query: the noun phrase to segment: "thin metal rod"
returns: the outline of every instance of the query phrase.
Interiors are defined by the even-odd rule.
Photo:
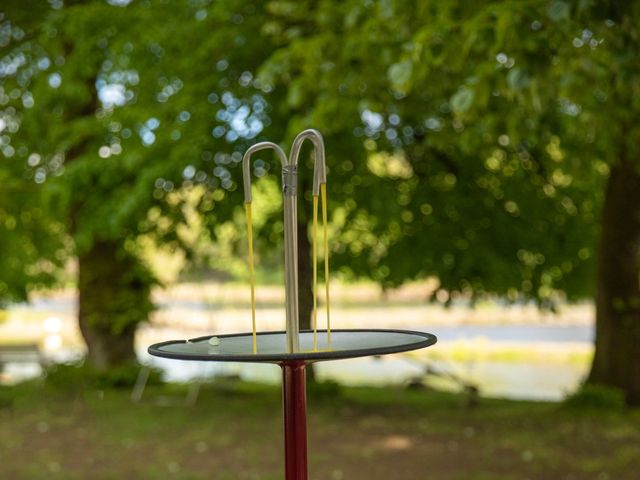
[[[313,198],[313,204],[312,245],[312,255],[313,277],[313,320],[312,324],[313,332],[313,347],[314,351],[317,351],[317,299],[318,295],[317,280],[317,236],[318,214],[318,197],[314,195]]]
[[[330,310],[330,287],[329,264],[329,253],[328,230],[326,188],[326,183],[321,185],[321,197],[322,209],[323,229],[324,251],[325,288],[326,317],[327,339],[328,349],[331,350],[331,333]]]
[[[307,431],[306,408],[306,366],[304,361],[290,361],[282,364],[283,380],[283,405],[284,427],[285,469],[285,480],[307,480]]]
[[[254,260],[253,245],[252,222],[252,203],[250,202],[244,203],[245,209],[247,227],[249,275],[250,287],[251,317],[252,315],[252,345],[253,353],[257,354],[257,333],[255,309],[255,279]]]

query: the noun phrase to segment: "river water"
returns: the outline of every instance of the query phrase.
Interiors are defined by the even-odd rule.
[[[461,388],[461,384],[472,384],[478,387],[482,395],[518,399],[559,400],[577,388],[586,374],[594,336],[594,327],[588,320],[590,309],[577,311],[570,322],[533,318],[528,311],[507,311],[499,308],[483,312],[460,309],[445,312],[423,304],[388,308],[383,305],[342,308],[338,305],[333,311],[334,324],[344,328],[404,328],[434,333],[438,338],[438,344],[428,349],[414,353],[316,363],[316,374],[321,379],[352,385],[403,385],[418,378],[426,378],[426,385],[454,390]],[[148,345],[159,341],[246,330],[241,324],[248,318],[246,307],[226,308],[206,302],[168,298],[159,303],[162,307],[151,323],[140,328],[136,344],[139,360],[162,369],[168,381],[187,381],[211,379],[217,376],[237,376],[246,380],[276,383],[280,380],[279,367],[271,365],[175,361],[151,357],[145,352]],[[10,310],[9,319],[0,324],[0,342],[38,342],[49,357],[58,361],[66,361],[81,356],[84,349],[75,321],[75,299],[67,297],[53,299],[41,298],[29,305],[17,306]],[[258,318],[265,330],[282,329],[281,310],[276,308],[265,307],[258,311]],[[21,365],[7,365],[5,375],[17,379],[38,373],[37,368]],[[423,376],[426,370],[440,374]]]
[[[317,363],[314,367],[318,378],[351,385],[403,385],[416,378],[424,378],[426,385],[449,390],[460,390],[464,384],[476,385],[483,396],[549,401],[561,400],[579,386],[587,372],[587,362],[563,360],[572,352],[587,358],[595,331],[591,325],[483,325],[449,327],[435,324],[431,327],[413,326],[408,328],[433,333],[440,339],[435,346],[414,354],[401,354]],[[234,363],[226,364],[169,360],[151,357],[142,348],[138,354],[146,362],[162,369],[169,380],[184,381],[221,375],[233,375],[247,380],[277,383],[281,377],[278,366]],[[492,355],[485,355],[486,351],[500,352],[504,349],[516,352],[516,358],[501,361],[492,359]],[[461,347],[467,352],[464,359],[458,359],[455,350]],[[424,376],[426,368],[438,373]],[[517,359],[519,351],[524,352],[523,359]],[[447,351],[435,355],[439,347]]]

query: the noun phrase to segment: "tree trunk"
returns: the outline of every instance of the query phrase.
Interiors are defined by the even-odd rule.
[[[297,226],[298,246],[298,291],[299,313],[299,319],[300,329],[308,329],[312,328],[311,322],[313,311],[313,286],[311,250],[311,246],[308,234],[308,225],[304,222],[298,222]]]
[[[596,330],[595,353],[588,383],[607,385],[619,388],[625,393],[627,404],[640,405],[640,173],[637,166],[631,160],[623,159],[612,167],[607,187],[602,222],[601,242],[599,247],[596,304]]]
[[[313,277],[311,253],[311,244],[309,239],[307,222],[302,221],[297,223],[298,248],[298,291],[299,313],[299,323],[300,329],[308,329],[312,328],[313,301]],[[315,381],[315,373],[312,363],[307,366],[307,379],[310,383]]]
[[[150,297],[150,278],[137,259],[124,251],[118,242],[99,241],[95,243],[89,250],[79,256],[79,273],[78,278],[79,300],[79,326],[84,339],[88,347],[88,361],[92,367],[101,370],[136,361],[134,346],[134,337],[137,324],[145,320],[152,308]]]

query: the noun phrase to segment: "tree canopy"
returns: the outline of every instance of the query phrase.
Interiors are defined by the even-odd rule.
[[[596,352],[589,380],[623,388],[630,403],[640,403],[640,378],[634,365],[640,361],[640,292],[638,288],[640,220],[639,101],[640,75],[638,29],[639,3],[546,1],[504,2],[389,2],[277,2],[269,32],[281,46],[261,68],[261,75],[288,91],[286,106],[291,114],[326,131],[341,158],[330,161],[332,178],[338,173],[345,204],[338,213],[344,218],[333,260],[357,274],[365,274],[385,284],[396,285],[410,278],[437,276],[443,293],[435,297],[447,301],[461,293],[467,297],[493,293],[512,300],[531,298],[551,306],[559,298],[577,299],[596,295]],[[367,150],[367,154],[353,154],[356,145]]]
[[[284,45],[263,66],[260,74],[289,92],[287,104],[293,115],[301,108],[304,121],[321,127],[334,151],[331,173],[336,186],[333,195],[342,199],[346,228],[340,233],[335,260],[351,270],[394,286],[412,277],[437,276],[444,290],[474,294],[495,293],[515,299],[522,295],[550,302],[562,291],[570,298],[589,297],[593,292],[594,262],[600,212],[608,166],[615,158],[616,134],[596,135],[603,125],[615,120],[602,112],[615,74],[606,70],[608,59],[620,47],[615,41],[625,25],[618,25],[603,12],[582,11],[562,2],[478,2],[463,7],[455,2],[397,2],[354,2],[296,3],[277,11],[273,36]],[[345,131],[352,146],[345,150]]]
[[[139,239],[143,234],[164,245],[185,249],[186,199],[202,214],[206,226],[227,220],[241,201],[222,201],[238,189],[230,174],[241,158],[242,145],[254,139],[263,129],[268,107],[262,97],[263,89],[254,83],[251,68],[269,45],[248,32],[259,29],[256,7],[245,2],[201,3],[175,6],[157,2],[118,2],[89,1],[68,3],[16,2],[4,5],[2,55],[2,116],[10,127],[3,136],[4,172],[39,193],[61,237],[70,238],[72,247],[66,250],[79,258],[80,323],[91,352],[112,350],[112,346],[95,346],[110,336],[127,335],[126,357],[131,358],[134,326],[145,319],[152,308],[148,292],[155,279],[142,260]],[[97,362],[105,365],[111,361],[106,353]],[[46,258],[47,249],[36,252]]]

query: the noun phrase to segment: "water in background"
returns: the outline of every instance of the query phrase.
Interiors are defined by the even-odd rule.
[[[404,385],[415,379],[424,379],[428,385],[451,390],[461,389],[463,384],[476,385],[483,396],[552,401],[562,399],[577,388],[587,373],[587,362],[564,361],[552,358],[564,350],[577,351],[586,358],[591,348],[593,326],[503,326],[487,325],[468,327],[445,327],[439,326],[411,329],[428,331],[437,335],[440,342],[430,349],[443,348],[455,352],[435,355],[435,351],[426,350],[412,353],[324,362],[313,365],[320,380],[331,380],[351,385]],[[280,381],[280,368],[274,365],[260,364],[198,362],[171,360],[148,356],[145,349],[140,349],[139,356],[144,362],[162,369],[170,381],[185,381],[219,375],[232,375],[248,380],[276,383]],[[455,347],[447,344],[462,345],[480,344],[479,350],[488,349],[499,350],[502,344],[507,347],[530,350],[535,354],[524,360],[514,359],[502,361],[483,358],[481,354],[476,358],[456,359]],[[427,369],[439,374],[423,375]],[[549,362],[544,360],[548,353],[552,357]]]
[[[440,341],[433,347],[415,353],[316,363],[317,377],[347,384],[398,385],[425,378],[427,383],[441,388],[458,389],[464,383],[478,386],[482,395],[524,399],[559,400],[578,386],[587,372],[594,334],[591,305],[568,308],[561,317],[545,315],[533,307],[505,308],[497,305],[471,310],[461,307],[447,310],[420,302],[369,302],[341,303],[339,298],[332,310],[333,328],[403,328],[432,332]],[[226,333],[250,330],[248,306],[237,301],[234,293],[217,292],[222,299],[200,298],[190,288],[176,294],[160,295],[157,300],[161,307],[150,324],[141,327],[137,339],[137,351],[141,361],[162,368],[168,381],[185,381],[230,375],[249,380],[277,383],[280,378],[279,367],[271,365],[177,361],[150,357],[145,351],[149,344],[165,340],[191,338],[207,334]],[[0,323],[0,343],[37,342],[49,358],[55,361],[65,361],[82,356],[84,350],[75,321],[75,298],[70,294],[50,298],[40,298],[31,304],[14,307],[7,321]],[[257,315],[259,330],[280,330],[284,324],[280,294],[276,289],[273,298],[262,299]],[[15,380],[38,374],[37,365],[6,365],[4,379]],[[423,375],[427,370],[438,374]]]

